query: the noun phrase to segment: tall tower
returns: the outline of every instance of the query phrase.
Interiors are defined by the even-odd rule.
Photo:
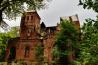
[[[24,13],[21,19],[20,30],[20,39],[34,39],[32,38],[37,37],[35,36],[37,32],[38,34],[40,31],[40,18],[36,11],[32,11],[34,12],[28,12]]]
[[[30,61],[34,62],[38,59],[35,58],[37,58],[36,53],[36,48],[38,44],[41,44],[39,37],[39,35],[38,35],[40,32],[40,18],[36,11],[32,11],[34,12],[28,12],[24,13],[21,19],[20,30],[20,38],[18,44],[16,46],[17,50],[16,51],[16,59],[17,61],[22,60],[25,62],[30,62]],[[27,63],[27,65],[31,65],[29,64]]]

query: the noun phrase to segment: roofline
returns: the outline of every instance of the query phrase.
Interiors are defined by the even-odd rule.
[[[41,19],[39,15],[36,10],[30,10],[32,11],[27,11],[22,14],[24,14],[27,13],[25,14],[30,13],[36,13],[37,14],[39,19]],[[23,15],[23,16],[24,16],[25,15]]]

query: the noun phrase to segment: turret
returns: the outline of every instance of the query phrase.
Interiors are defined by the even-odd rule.
[[[33,35],[40,32],[40,18],[36,11],[31,11],[29,12],[25,12],[22,17],[21,20],[20,29],[21,27],[20,32],[20,38],[22,39],[26,39],[30,37],[35,37]]]

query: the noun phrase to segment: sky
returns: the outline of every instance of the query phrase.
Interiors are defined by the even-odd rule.
[[[54,0],[50,2],[46,5],[48,5],[46,9],[38,11],[38,13],[41,18],[41,22],[43,22],[47,25],[45,26],[54,26],[58,23],[56,22],[60,22],[60,17],[65,16],[71,16],[77,14],[79,18],[80,24],[82,25],[85,20],[85,19],[90,18],[95,19],[96,17],[96,13],[92,10],[83,9],[83,7],[82,6],[78,6],[79,2],[79,0]],[[11,26],[19,26],[20,24],[20,19],[22,18],[18,17],[17,18],[15,21],[7,21],[7,23]]]

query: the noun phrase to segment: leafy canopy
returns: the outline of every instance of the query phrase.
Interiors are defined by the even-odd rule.
[[[1,33],[0,34],[0,61],[3,61],[5,56],[5,52],[7,45],[8,41],[10,38],[14,38],[18,36],[19,36],[19,32],[18,34],[19,30],[17,27],[13,27],[9,32]]]
[[[0,25],[2,25],[2,27],[4,27],[4,25],[3,24],[6,24],[6,23],[4,23],[4,20],[2,20],[7,18],[7,19],[15,19],[16,18],[16,16],[19,16],[21,13],[23,13],[25,10],[37,10],[45,7],[45,2],[50,0],[0,0]],[[5,28],[6,28],[6,25]],[[2,23],[3,23],[3,24]]]
[[[69,22],[71,21],[66,20],[62,20],[61,23],[60,29],[61,29],[59,33],[58,32],[57,37],[54,49],[53,48],[53,53],[54,57],[58,59],[58,61],[55,59],[58,64],[61,63],[63,65],[67,64],[65,63],[67,62],[70,62],[70,60],[68,60],[68,56],[73,53],[73,49],[74,51],[77,47],[78,39],[78,32],[74,26],[75,25]],[[65,61],[66,61],[66,62],[65,62]]]
[[[79,62],[83,65],[97,65],[98,63],[97,64],[98,58],[98,51],[97,53],[98,49],[98,20],[95,21],[90,19],[86,19],[86,23],[84,23],[84,24],[81,30],[82,30],[81,35],[81,42],[79,46],[80,51],[79,56],[79,58],[77,58]]]
[[[83,5],[84,10],[85,8],[89,9],[93,9],[94,11],[98,13],[98,0],[79,0],[80,4],[79,2],[79,5]]]

